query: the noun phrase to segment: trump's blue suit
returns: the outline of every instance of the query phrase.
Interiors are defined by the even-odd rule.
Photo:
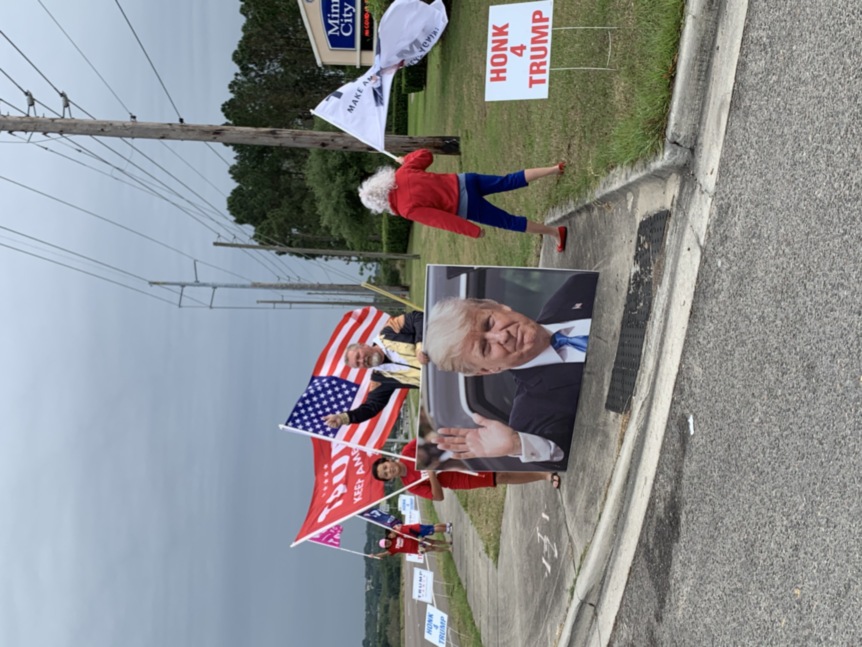
[[[567,467],[584,368],[584,363],[565,363],[511,370],[516,383],[516,392],[509,418],[509,426],[517,431],[539,436],[553,441],[564,453],[563,460],[552,462],[528,463],[536,468],[562,470]],[[592,272],[585,272],[571,276],[546,303],[536,321],[541,324],[550,324],[592,318],[593,304],[599,274]]]

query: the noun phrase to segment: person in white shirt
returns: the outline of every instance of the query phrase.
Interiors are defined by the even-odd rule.
[[[544,463],[548,469],[564,469],[567,465],[587,349],[598,273],[583,272],[572,275],[547,302],[536,320],[492,300],[480,299],[446,299],[436,304],[429,315],[424,352],[440,370],[455,371],[468,375],[485,375],[509,369],[516,381],[517,389],[508,424],[473,414],[478,429],[442,428],[437,445],[462,459],[516,456],[526,463]]]
[[[421,354],[424,317],[423,312],[411,312],[390,319],[371,344],[355,343],[348,346],[343,359],[346,365],[355,369],[372,369],[371,389],[364,402],[355,409],[326,415],[322,418],[328,426],[335,428],[349,424],[358,424],[375,417],[385,408],[395,391],[401,388],[419,388],[421,376]]]

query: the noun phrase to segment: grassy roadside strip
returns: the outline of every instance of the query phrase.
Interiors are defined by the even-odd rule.
[[[487,488],[465,491],[455,491],[456,496],[470,519],[474,528],[482,541],[486,553],[496,564],[499,557],[501,525],[504,511],[506,492],[506,486],[499,486],[493,489]]]
[[[409,133],[460,136],[462,156],[437,158],[431,171],[504,173],[526,167],[545,166],[565,158],[569,164],[564,177],[539,181],[526,189],[494,197],[494,202],[508,211],[538,220],[553,206],[584,198],[610,170],[649,156],[661,150],[671,94],[684,0],[572,0],[554,5],[554,26],[612,25],[611,71],[553,71],[547,101],[484,102],[484,78],[488,7],[498,1],[478,0],[470,3],[452,3],[449,25],[440,43],[428,55],[426,91],[409,95]],[[437,262],[461,264],[536,265],[539,240],[488,228],[486,238],[475,240],[421,226],[413,229],[412,249],[423,252],[415,274],[422,275],[422,263]],[[605,64],[608,53],[608,31],[553,33],[551,67]]]
[[[475,623],[465,590],[462,584],[453,559],[450,553],[435,553],[435,558],[440,566],[442,579],[445,583],[448,598],[450,622],[460,635],[460,647],[483,647],[480,633]],[[425,523],[439,523],[440,521],[431,502],[423,499],[421,503],[421,513]]]

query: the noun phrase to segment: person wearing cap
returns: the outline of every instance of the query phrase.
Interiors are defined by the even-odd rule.
[[[445,552],[451,550],[451,546],[444,542],[440,542],[426,538],[421,540],[416,539],[400,535],[395,532],[389,532],[387,536],[379,541],[379,547],[386,549],[382,552],[373,554],[371,557],[380,558],[401,553],[408,554],[422,554],[426,552]]]
[[[452,523],[423,524],[416,523],[414,524],[396,524],[392,527],[396,532],[420,539],[431,536],[436,533],[440,533],[451,534],[452,528]]]

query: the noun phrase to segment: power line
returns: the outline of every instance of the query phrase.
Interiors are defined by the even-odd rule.
[[[251,281],[249,278],[226,269],[200,260],[180,250],[154,238],[126,226],[82,208],[51,195],[5,177],[0,176],[0,178],[21,187],[102,220],[154,243],[162,246],[205,266]],[[89,151],[85,152],[140,183],[140,187],[124,182],[137,189],[146,191],[157,197],[166,201],[196,220],[200,222],[193,214],[189,213],[187,209],[155,191],[133,175],[113,165]],[[104,174],[104,173],[46,147],[38,145],[43,149],[82,165],[91,170]],[[60,143],[70,146],[80,154],[80,149],[76,149],[71,142],[64,141]],[[280,278],[280,273],[269,268],[275,276]],[[113,180],[124,181],[119,178],[109,175]],[[208,227],[213,234],[219,234]]]
[[[45,257],[35,253],[26,251],[22,249],[0,242],[0,246],[11,250],[86,275],[149,297],[176,307],[178,304],[151,293],[120,282],[104,276]],[[191,299],[202,305],[187,307],[189,309],[230,310],[263,310],[270,311],[274,308],[263,306],[215,306],[204,304],[196,299]],[[311,308],[301,308],[304,309],[313,309]]]
[[[175,156],[192,171],[224,197],[227,198],[227,194],[220,188],[199,171],[196,167],[189,162],[165,142],[161,141],[159,142],[171,153]]]
[[[161,77],[138,35],[125,12],[120,4],[119,0],[114,0],[118,7],[139,45],[170,102],[177,114],[179,123],[185,123],[178,109]],[[230,162],[222,157],[216,150],[211,143],[207,143],[207,146],[215,156],[230,167]]]
[[[21,93],[27,95],[27,91],[19,84],[2,68],[0,68],[0,72],[8,79],[18,88]],[[19,108],[19,112],[26,114],[26,112],[22,111],[21,112]]]
[[[94,172],[158,199],[164,200],[181,211],[188,213],[185,207],[171,200],[156,190],[147,182],[118,167],[88,151],[85,153],[113,169],[120,171],[123,175],[135,179],[136,183],[132,182],[87,164],[70,156],[41,144],[45,142],[57,144],[65,146],[80,154],[84,154],[84,149],[79,148],[71,141],[65,141],[66,138],[50,139],[39,142],[29,142],[25,141],[9,143],[31,143],[45,151],[51,153]],[[212,233],[219,235],[216,231]]]
[[[246,277],[235,273],[220,267],[200,260],[184,251],[170,245],[153,237],[131,228],[123,224],[74,204],[34,188],[1,175],[0,179],[54,201],[102,221],[163,248],[167,249],[202,265],[237,276],[246,280],[251,280]]]
[[[135,176],[126,170],[111,163],[80,144],[74,144],[67,136],[60,136],[64,140],[78,152],[84,152],[93,158],[114,169],[138,183],[154,195],[175,207],[190,217],[214,235],[220,236],[218,231],[209,226],[187,208],[177,203],[165,196],[144,180]],[[203,216],[226,231],[230,231],[224,224],[217,221],[200,207],[187,198],[176,191],[135,162],[130,161],[109,145],[95,137],[91,137],[95,141],[132,165],[176,197],[193,207]],[[253,260],[276,276],[280,276],[278,269],[266,264],[263,259],[257,258]],[[170,175],[168,172],[136,147],[121,139],[137,152]],[[235,223],[228,219],[229,224],[238,227]]]
[[[220,222],[207,213],[205,209],[178,192],[134,162],[126,160],[151,178],[170,193],[197,210],[199,214],[221,228],[226,232],[232,232],[228,225],[241,232],[237,223],[221,212],[209,201],[137,147],[132,144],[125,139],[120,139],[147,160],[200,200],[217,215],[227,221],[227,224]],[[212,233],[218,235],[216,231],[202,222],[186,209],[181,207],[172,201],[158,194],[169,203],[175,206],[198,222]],[[271,263],[267,264],[263,259],[255,258],[256,262],[270,271],[276,276],[280,276],[279,268]],[[116,150],[98,138],[94,138],[98,143],[116,154],[120,155]],[[117,169],[124,173],[123,169]]]
[[[112,148],[96,137],[91,137],[94,141],[120,157],[150,178],[155,182],[163,186],[166,190],[180,198],[190,202],[168,186],[161,180],[135,162],[122,156],[119,152]],[[111,164],[101,157],[82,147],[89,154],[96,159],[108,165],[138,182],[143,182],[134,175],[129,174],[126,170]],[[182,210],[188,215],[211,233],[218,235],[217,231],[208,225],[195,215],[185,210]],[[62,138],[71,141],[68,137],[62,135]]]
[[[232,164],[222,156],[216,149],[214,144],[206,142],[207,147],[212,151],[214,155],[227,165],[229,168]]]
[[[41,0],[37,0],[40,5],[64,35],[87,63],[93,71],[108,89],[133,120],[134,116],[132,112],[126,105],[110,85],[63,27]],[[192,165],[189,163],[164,142],[160,142],[164,147],[168,149],[204,180],[208,183],[215,189],[225,195],[221,191]],[[219,160],[229,167],[231,163],[219,154],[211,143],[206,143],[207,146]],[[128,24],[129,22],[123,11],[124,18],[125,16]],[[129,25],[134,34],[134,29]],[[124,10],[120,7],[121,12]],[[156,72],[157,77],[160,75]],[[171,95],[168,95],[169,100]],[[182,117],[179,121],[182,122]],[[150,62],[152,67],[152,60]]]
[[[130,21],[119,1],[120,0],[115,0],[115,2],[144,54],[152,69],[177,115],[179,123],[185,123],[179,111],[170,94],[160,75],[138,35],[134,27]]]
[[[29,142],[22,137],[15,135],[23,141],[13,142],[2,142],[6,143],[25,144],[30,143],[47,152],[53,154],[96,173],[103,175],[110,179],[120,182],[138,191],[144,192],[148,195],[168,201],[172,205],[181,210],[185,209],[180,205],[171,201],[148,186],[144,182],[143,187],[89,165],[83,162],[61,152],[42,145],[43,142]],[[218,266],[212,265],[186,255],[188,257],[200,263],[246,280],[252,280],[247,277]],[[71,148],[78,153],[83,152],[71,142],[48,138],[45,142],[57,143]],[[100,160],[114,168],[116,168],[105,160]],[[179,253],[185,254],[179,250],[175,250]]]
[[[36,0],[63,34],[118,102],[130,116],[130,118],[134,118],[132,111],[123,101],[114,89],[85,54],[68,32],[64,29],[60,23],[41,0]],[[196,168],[181,156],[165,142],[161,141],[161,144],[213,188],[224,196],[227,197],[222,191]],[[219,159],[230,167],[230,162],[214,151]],[[212,148],[213,144],[207,143],[208,147]]]
[[[170,172],[146,154],[133,144],[123,139],[125,143],[182,186],[191,192],[211,208],[217,214],[224,217],[232,225],[245,235],[239,227],[237,223],[217,210],[217,208]],[[128,109],[119,97],[113,90],[104,78],[86,57],[59,23],[41,2],[39,3],[70,41],[99,77],[108,87],[111,92],[124,108]],[[173,194],[198,209],[202,216],[209,218],[212,222],[217,223],[214,219],[205,213],[202,209],[158,179],[139,165],[131,161],[131,164],[151,178]],[[15,49],[42,77],[51,87],[67,101],[68,99],[47,77],[23,52],[6,34],[1,31],[0,32],[4,37]],[[265,263],[263,258],[254,256],[249,251],[244,252],[256,262],[262,266],[268,266],[269,271],[273,272],[276,277],[281,277],[281,271],[271,264],[272,259],[267,258]],[[96,155],[84,147],[80,147],[86,152],[96,159],[115,168],[120,172],[138,182],[142,181],[129,173],[125,170],[111,164],[102,158]],[[128,18],[119,3],[118,1],[117,4],[144,52],[159,80],[161,83],[161,78],[152,63]],[[158,195],[184,212],[210,231],[212,233],[217,235],[216,231],[207,226],[191,213],[177,205],[160,194],[156,191],[153,191]],[[98,139],[94,138],[98,143],[119,156],[119,152]],[[70,102],[92,119],[94,116],[74,102]],[[3,71],[4,74],[23,92],[27,94],[19,84],[10,76]],[[54,114],[60,116],[57,112],[40,102],[38,103]],[[162,82],[163,88],[172,104],[174,103]],[[285,261],[276,258],[283,266]],[[216,153],[217,156],[224,161],[222,157]],[[234,234],[234,240],[237,238]],[[289,270],[285,265],[285,269]]]
[[[146,278],[123,269],[66,248],[10,228],[0,224],[0,229],[7,231],[23,238],[37,242],[48,247],[82,259],[124,275],[149,284],[149,280]],[[196,299],[189,297],[201,305],[205,305],[204,303]],[[180,293],[169,289],[167,291],[175,295]]]
[[[169,99],[177,112],[179,118],[179,112],[174,103],[162,81],[150,58],[147,54],[142,44],[128,18],[122,8],[119,2],[116,0],[115,1],[127,22],[134,35],[145,54],[148,60],[153,68],[153,70],[158,78]],[[201,196],[195,192],[186,185],[178,180],[175,176],[162,167],[156,163],[152,159],[137,148],[137,147],[123,139],[126,143],[128,145],[147,159],[171,177],[176,181],[194,193],[198,197],[200,198],[213,209],[217,209],[212,204],[207,201]],[[172,193],[178,197],[184,200],[193,206],[199,209],[202,215],[207,215],[196,205],[195,205],[189,200],[180,195],[175,191],[169,187],[163,182],[156,179],[153,175],[149,173],[141,167],[133,162],[131,162],[134,166],[156,181],[163,186]],[[40,70],[36,67],[34,63],[27,58],[20,49],[16,47],[9,38],[4,34],[4,36],[15,48],[36,70],[58,93],[65,98],[65,94],[60,92]],[[334,271],[343,276],[350,276],[345,272],[339,270],[335,270],[335,268],[330,268],[325,266],[315,259],[310,259],[305,256],[306,260],[310,260],[314,263],[319,267],[326,273],[329,277],[330,271]],[[181,210],[194,219],[200,224],[205,227],[211,231],[211,233],[216,233],[215,231],[205,225],[200,220],[196,218],[186,210],[181,208]],[[124,169],[120,169],[119,167],[114,167],[121,172],[127,175],[136,181],[140,182],[142,181],[127,173]],[[103,142],[97,139],[99,143],[118,155],[120,154],[115,150]],[[89,151],[86,151],[96,159],[110,165],[107,161],[94,154]],[[85,110],[73,102],[73,104],[80,109],[91,118],[95,118]],[[269,270],[273,272],[276,276],[280,275],[279,271],[275,270],[270,265]],[[238,228],[238,224],[228,218],[229,222]],[[167,199],[162,196],[159,196],[175,206],[177,206],[176,204]],[[269,237],[263,237],[273,242],[279,242]],[[20,85],[14,82],[14,80],[9,77],[13,82],[17,86],[23,91]],[[56,115],[59,113],[57,113],[46,106],[45,107]],[[257,258],[255,262],[262,264],[261,259]],[[71,39],[61,27],[61,31],[71,40]],[[215,222],[211,216],[207,216],[211,221]],[[107,83],[100,74],[99,76],[101,79],[102,77],[103,82]],[[279,259],[282,263],[287,262],[283,259]],[[76,49],[80,52],[80,48],[75,45]],[[121,100],[120,101],[121,105],[125,106]],[[55,23],[58,22],[54,18]],[[250,254],[249,251],[245,253]],[[72,42],[74,46],[74,41],[72,41]],[[43,105],[40,101],[40,105]],[[182,121],[181,117],[180,119],[181,123]],[[88,150],[85,147],[84,150]],[[219,211],[219,215],[222,215]],[[83,53],[81,51],[82,55],[83,57]],[[117,98],[119,101],[119,96]],[[49,15],[51,15],[49,11]],[[84,57],[87,61],[86,57]],[[114,93],[116,97],[116,93]],[[221,156],[219,156],[222,160]],[[59,22],[58,25],[59,28]]]
[[[66,37],[103,83],[127,112],[131,115],[131,111],[113,89],[88,58],[49,10],[43,3],[42,0],[36,0],[55,24]]]
[[[3,36],[28,63],[41,75],[44,80],[62,96],[67,99],[65,93],[61,93],[45,74],[24,54],[6,34],[0,31]],[[162,166],[158,164],[132,143],[122,139],[127,145],[147,159],[175,181],[191,191],[198,197],[201,198],[201,196],[192,190]],[[163,182],[159,180],[154,176],[138,165],[132,162],[133,165],[147,175],[178,197],[195,206],[191,201],[171,189]],[[119,153],[109,145],[97,138],[93,137],[99,144],[121,157]],[[71,102],[89,117],[94,120],[95,117],[76,103]],[[61,117],[61,115],[46,105],[38,101],[37,102],[59,117]],[[4,70],[4,74],[21,90],[21,86],[15,82]],[[215,222],[211,216],[207,216],[201,208],[200,213]],[[199,222],[202,226],[206,226],[196,218],[187,212],[185,212]],[[218,232],[208,227],[210,232],[215,234]],[[208,203],[211,208],[216,209],[213,205]],[[102,160],[98,156],[94,156],[98,159]],[[258,263],[262,262],[258,258]],[[272,271],[271,266],[268,270]],[[124,171],[118,168],[122,173]],[[273,272],[277,275],[279,273]]]
[[[60,90],[44,75],[41,71],[15,44],[1,29],[0,31],[0,35],[2,35],[12,46],[42,77],[58,94],[62,94]]]
[[[170,305],[175,305],[173,302],[151,293],[103,276],[55,260],[2,243],[0,243],[0,247],[8,248],[19,253],[23,254],[66,268],[104,281],[130,290],[169,304]]]
[[[171,178],[203,201],[220,216],[226,219],[228,223],[240,231],[238,224],[217,210],[217,208],[163,167],[157,163],[136,146],[122,137],[121,140]],[[171,188],[163,182],[134,162],[129,162],[134,166],[178,198],[197,208],[200,214],[214,223],[219,224],[212,216],[206,214],[203,209]],[[246,253],[252,260],[271,272],[277,277],[281,278],[281,273],[271,260],[253,256],[247,252]],[[184,209],[155,192],[161,197],[178,208],[207,229],[213,234],[218,236],[218,232],[204,224],[201,220],[185,209]],[[82,149],[99,161],[109,165],[138,182],[142,181],[129,174],[126,170],[112,165],[108,162],[82,146]],[[3,35],[28,62],[52,87],[56,88],[44,74],[23,53],[4,33]],[[111,146],[95,137],[91,137],[99,144],[122,158],[123,156]],[[88,116],[94,119],[93,115],[74,102],[72,103]],[[58,117],[61,115],[46,105],[36,101]],[[22,88],[4,71],[5,75],[20,89]],[[227,227],[222,224],[224,230],[229,231]],[[32,100],[32,95],[25,92]],[[65,98],[65,93],[59,93]]]
[[[98,138],[91,137],[99,144],[120,157],[143,173],[170,193],[197,210],[200,215],[226,231],[230,231],[225,224],[218,221],[206,212],[201,206],[194,203],[138,164],[124,157],[116,150]],[[86,148],[81,148],[95,159],[113,168],[146,187],[155,195],[174,206],[197,222],[213,234],[219,236],[219,232],[206,224],[186,208],[169,199],[150,186],[143,180],[133,175],[124,169],[112,164]],[[216,214],[225,218],[231,226],[238,226],[221,213],[208,201],[138,148],[124,139],[120,139],[147,160],[196,196],[200,198],[214,210]],[[271,266],[266,267],[262,259],[255,259],[258,264],[279,276],[278,269]],[[71,143],[68,137],[61,137]]]
[[[212,233],[216,234],[217,232],[208,227],[198,219],[194,215],[190,213],[183,207],[172,201],[166,197],[162,195],[150,187],[147,186],[145,182],[131,174],[126,170],[111,164],[111,163],[85,148],[84,146],[80,149],[75,147],[75,146],[67,137],[61,137],[67,141],[59,142],[71,147],[75,150],[81,154],[82,150],[95,159],[117,170],[142,185],[143,188],[138,190],[145,190],[149,192],[166,201],[182,211],[197,221],[203,226],[210,230]],[[316,259],[309,257],[306,255],[299,255],[301,257],[311,261],[317,266],[324,271],[327,276],[331,279],[331,271],[341,276],[353,279],[351,275],[346,272],[327,266],[321,263]],[[27,185],[22,185],[6,178],[0,178],[1,179],[6,179],[6,180],[24,187],[58,201],[64,204],[70,204],[59,199],[26,186]],[[143,169],[138,165],[133,163],[136,167],[140,169],[145,173],[146,173],[155,180],[177,195],[175,191],[174,191],[168,187],[162,182],[153,176]],[[43,146],[38,146],[44,150],[47,150],[63,157],[69,159],[69,158],[56,151],[54,151]],[[109,147],[107,148],[116,154],[119,153],[113,149]],[[118,181],[122,181],[121,179],[113,176],[109,176]],[[280,276],[280,273],[278,271],[274,271],[275,276]],[[233,272],[216,267],[216,268],[229,273]],[[155,241],[155,239],[151,239],[154,241],[161,244],[165,244],[159,241]],[[297,272],[294,271],[294,274],[299,278],[300,278]],[[74,205],[68,205],[78,209],[81,209]],[[247,250],[245,250],[246,254],[252,254]],[[104,145],[105,144],[97,139],[100,144]],[[92,213],[82,209],[85,213]],[[91,169],[97,172],[101,172],[96,169]],[[8,104],[14,108],[16,107],[12,104]],[[174,250],[180,253],[183,253],[178,250]],[[20,112],[21,112],[19,108],[15,108]],[[86,164],[85,167],[90,168]],[[101,216],[96,215],[97,218]],[[245,276],[241,278],[245,278],[248,280]],[[189,202],[194,206],[193,203]],[[129,229],[131,231],[135,231],[130,229]],[[272,271],[272,268],[269,269]]]
[[[139,190],[143,190],[167,202],[188,215],[194,220],[206,228],[215,235],[219,235],[217,231],[209,227],[186,208],[181,205],[174,202],[149,186],[144,181],[125,170],[111,163],[85,148],[83,150],[89,155],[109,166],[117,170],[141,185],[141,188],[131,184],[130,185]],[[151,241],[162,245],[195,261],[221,271],[237,276],[241,276],[229,270],[201,261],[177,249],[125,226],[106,219],[117,226],[139,235]],[[55,200],[101,219],[105,218],[52,196],[5,178],[0,178],[8,181]],[[82,150],[77,148],[66,138],[61,138],[67,140],[59,142],[65,145],[70,146],[80,154]],[[69,157],[43,146],[38,146],[44,150],[47,150],[68,159]],[[138,168],[152,177],[158,182],[163,183],[138,165],[133,163]],[[119,178],[109,175],[109,177],[118,181],[124,181]],[[280,276],[280,273],[269,268],[276,276]],[[180,197],[181,196],[165,185],[167,189]],[[259,264],[263,267],[266,266],[257,258]],[[109,147],[108,147],[112,152],[118,153]],[[92,168],[84,164],[81,164],[87,168]],[[241,277],[247,280],[250,280],[246,277]],[[99,172],[97,169],[90,169]]]

